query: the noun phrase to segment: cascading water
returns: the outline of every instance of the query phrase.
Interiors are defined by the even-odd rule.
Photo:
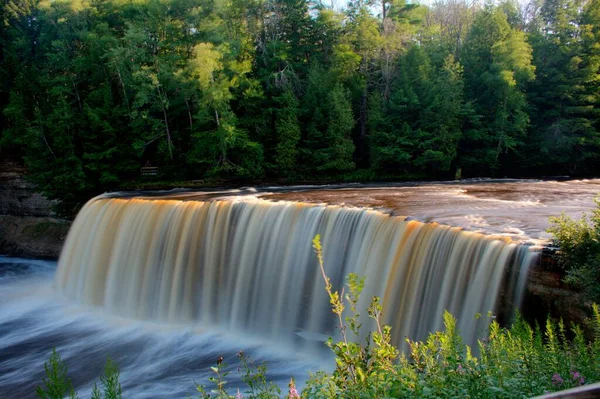
[[[368,279],[359,308],[363,316],[371,295],[380,295],[385,306],[385,322],[394,326],[394,342],[404,342],[404,335],[416,340],[442,327],[442,310],[447,309],[457,316],[462,333],[469,343],[484,335],[487,318],[474,319],[475,314],[495,309],[500,319],[520,301],[530,262],[538,255],[516,242],[545,242],[549,216],[563,212],[575,218],[597,207],[593,200],[600,189],[600,180],[558,182],[529,180],[365,186],[271,188],[197,192],[181,190],[132,198],[126,193],[96,198],[85,206],[74,225],[58,268],[53,262],[0,257],[0,397],[33,399],[44,374],[44,364],[54,346],[64,360],[80,398],[89,398],[108,355],[120,366],[123,396],[132,399],[176,399],[197,395],[194,382],[210,385],[211,368],[221,355],[229,366],[228,385],[233,391],[247,389],[237,368],[236,352],[243,350],[258,363],[268,362],[268,379],[285,388],[292,375],[301,387],[309,372],[332,367],[332,361],[305,349],[320,348],[323,353],[329,353],[319,340],[335,333],[334,319],[310,242],[316,233],[321,233],[327,271],[339,291],[345,275],[352,271]],[[405,220],[369,208],[441,222],[446,225]],[[475,230],[499,236],[477,234]]]
[[[445,309],[456,316],[465,341],[472,344],[485,332],[486,317],[475,319],[476,314],[494,311],[499,301],[503,282],[511,285],[509,303],[518,303],[529,265],[537,255],[529,247],[509,241],[434,223],[424,223],[367,209],[288,202],[274,202],[248,197],[203,201],[102,197],[92,200],[81,210],[71,229],[61,256],[55,280],[56,285],[66,296],[86,304],[105,307],[111,312],[131,318],[221,326],[230,330],[272,338],[282,343],[297,341],[309,345],[303,338],[333,334],[334,322],[311,242],[316,233],[322,236],[326,270],[336,288],[341,289],[345,276],[351,272],[367,278],[358,309],[365,309],[373,295],[381,296],[384,309],[384,323],[392,325],[393,341],[401,346],[405,337],[420,339],[442,327],[442,316]]]

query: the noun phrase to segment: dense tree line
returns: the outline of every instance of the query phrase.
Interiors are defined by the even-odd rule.
[[[344,9],[333,9],[329,3],[305,0],[3,0],[0,10],[0,150],[24,158],[31,177],[50,195],[70,204],[139,176],[140,165],[159,166],[165,179],[195,179],[210,176],[252,179],[425,178],[557,174],[593,174],[600,163],[600,0],[532,0],[524,5],[510,1],[482,4],[465,0],[440,0],[429,6],[398,0],[351,0]]]

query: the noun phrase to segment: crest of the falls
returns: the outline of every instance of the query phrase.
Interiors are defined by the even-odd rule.
[[[98,198],[90,201],[79,213],[70,231],[60,259],[55,281],[58,289],[68,297],[85,304],[104,307],[110,312],[129,317],[170,322],[218,325],[234,331],[253,333],[285,343],[308,336],[334,333],[334,321],[311,242],[316,234],[321,234],[327,272],[336,288],[340,289],[348,272],[367,277],[359,308],[364,312],[372,296],[380,296],[384,307],[384,322],[392,326],[393,340],[400,345],[406,337],[421,339],[431,332],[441,329],[444,309],[458,317],[458,324],[466,343],[473,343],[483,334],[488,321],[486,317],[476,319],[476,315],[495,310],[502,293],[508,303],[519,303],[529,265],[537,255],[527,246],[435,223],[423,223],[367,209],[288,202],[276,202],[242,197],[202,202],[156,199]]]

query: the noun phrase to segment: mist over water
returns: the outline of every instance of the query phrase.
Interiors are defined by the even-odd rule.
[[[125,398],[184,398],[196,392],[194,383],[208,383],[209,367],[215,365],[218,357],[222,355],[232,371],[228,378],[231,387],[239,386],[244,391],[237,369],[237,351],[244,350],[257,364],[265,360],[269,365],[269,376],[284,388],[292,375],[302,383],[307,376],[307,371],[328,367],[324,359],[307,356],[293,348],[281,347],[241,332],[212,329],[195,325],[164,324],[138,321],[111,315],[103,310],[75,304],[56,292],[52,284],[56,263],[51,262],[0,257],[0,398],[35,398],[35,387],[41,383],[44,376],[44,363],[49,357],[52,347],[56,348],[69,367],[69,373],[82,398],[89,397],[94,382],[98,382],[107,357],[111,357],[121,369],[121,381]]]

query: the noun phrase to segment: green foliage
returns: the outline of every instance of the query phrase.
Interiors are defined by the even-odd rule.
[[[459,141],[462,136],[462,127],[464,116],[467,111],[464,101],[464,92],[463,67],[449,54],[440,69],[436,74],[434,83],[427,95],[426,102],[427,106],[422,115],[419,132],[419,154],[415,160],[415,164],[430,172],[446,172],[450,170],[452,162],[456,159]]]
[[[301,131],[298,119],[298,101],[292,92],[288,90],[280,97],[276,100],[281,103],[281,107],[277,111],[275,126],[278,139],[275,158],[276,163],[282,175],[287,176],[293,175],[294,171],[297,166],[298,159],[298,151],[297,147],[301,137]]]
[[[597,343],[587,344],[581,330],[574,326],[575,339],[569,342],[565,337],[566,333],[562,322],[558,324],[548,321],[545,332],[534,330],[519,317],[511,329],[503,329],[494,320],[490,325],[488,338],[479,342],[479,357],[474,356],[469,348],[463,345],[455,328],[455,319],[447,313],[445,319],[445,331],[433,334],[424,342],[410,342],[410,362],[402,358],[400,364],[409,369],[410,373],[405,371],[406,380],[401,390],[407,397],[461,397],[488,398],[505,397],[509,398],[528,397],[581,385],[599,378],[598,370]],[[415,389],[411,394],[408,389]]]
[[[390,327],[380,325],[381,308],[378,297],[373,298],[367,314],[376,322],[375,330],[370,333],[362,344],[358,341],[360,326],[356,305],[365,280],[352,274],[348,278],[349,295],[334,291],[325,272],[320,237],[316,235],[313,244],[333,312],[338,320],[341,339],[335,343],[331,338],[328,344],[335,354],[336,368],[332,374],[320,372],[312,375],[302,395],[307,398],[360,398],[383,397],[424,398],[466,397],[475,398],[514,398],[529,397],[573,387],[600,380],[600,312],[598,306],[593,306],[594,317],[592,322],[597,338],[588,343],[582,330],[575,325],[570,328],[573,340],[566,339],[567,329],[562,321],[558,323],[548,320],[544,331],[532,328],[519,316],[510,329],[501,328],[495,320],[490,323],[488,337],[480,341],[478,348],[479,356],[475,356],[471,349],[464,345],[456,328],[456,319],[446,311],[444,315],[444,331],[433,333],[423,342],[407,340],[410,349],[408,354],[400,354],[391,343]],[[347,305],[351,308],[351,316],[341,317]],[[357,341],[349,340],[348,329],[355,334]]]
[[[524,91],[527,83],[535,78],[535,67],[532,63],[532,47],[528,44],[526,34],[510,27],[506,15],[499,9],[487,8],[476,16],[473,27],[467,38],[462,58],[466,73],[466,91],[468,96],[474,99],[473,108],[475,115],[471,115],[462,143],[461,164],[466,168],[476,168],[493,171],[500,167],[503,156],[517,149],[523,142],[529,123],[526,97]]]
[[[242,378],[247,387],[245,394],[248,399],[267,399],[278,398],[281,391],[277,385],[271,381],[268,381],[266,375],[267,371],[267,367],[266,363],[256,365],[249,356],[242,351],[238,352],[238,358],[241,364],[243,373]]]
[[[122,391],[121,386],[119,382],[119,370],[116,364],[108,357],[103,374],[100,378],[101,383],[103,387],[104,399],[122,399]],[[96,385],[94,387],[93,397],[95,394],[98,399],[102,398]]]
[[[208,179],[311,179],[344,180],[355,169],[369,172],[355,175],[373,180],[407,176],[450,178],[458,175],[593,174],[600,163],[600,0],[530,0],[525,16],[513,1],[481,6],[438,1],[426,6],[395,0],[349,2],[346,8],[338,11],[321,2],[298,0],[233,1],[153,0],[144,2],[60,0],[35,2],[16,0],[0,5],[0,152],[24,160],[30,178],[48,197],[61,200],[61,211],[70,215],[91,196],[132,184],[140,178],[140,166],[160,166],[161,179],[173,181]]]
[[[343,339],[335,343],[330,337],[327,343],[335,355],[336,369],[331,375],[318,374],[314,376],[303,394],[309,397],[338,397],[342,396],[347,398],[362,397],[390,397],[392,390],[392,378],[396,371],[393,362],[398,355],[398,351],[391,343],[390,327],[381,325],[382,308],[379,302],[379,298],[374,297],[367,311],[369,316],[375,321],[377,329],[368,336],[364,344],[350,339],[350,332],[358,339],[360,335],[361,326],[356,306],[365,283],[365,278],[361,278],[354,274],[348,276],[347,283],[349,290],[348,295],[344,296],[344,290],[340,293],[333,291],[331,283],[325,272],[323,258],[323,251],[320,241],[319,234],[313,239],[313,246],[316,252],[321,273],[325,283],[325,288],[329,296],[332,310],[338,320],[338,328]],[[344,318],[343,314],[347,303],[352,314]]]
[[[72,399],[76,399],[78,397],[74,389],[70,379],[67,378],[67,367],[60,357],[55,348],[53,348],[52,353],[48,362],[44,364],[44,367],[46,376],[43,380],[43,386],[38,386],[36,390],[37,396],[41,399],[61,399],[68,397]]]
[[[217,362],[217,366],[212,366],[211,371],[216,375],[209,377],[209,381],[214,384],[215,388],[208,393],[203,385],[196,384],[196,388],[199,393],[202,399],[214,398],[221,399],[229,399],[234,397],[229,395],[225,386],[227,382],[225,379],[229,373],[229,372],[223,370],[224,366],[222,357]]]
[[[49,361],[44,365],[46,376],[43,381],[44,387],[38,386],[36,390],[37,396],[41,399],[62,399],[66,397],[73,399],[77,399],[78,396],[74,389],[70,379],[67,376],[67,367],[60,357],[55,348],[53,348]],[[119,381],[119,370],[116,364],[108,357],[103,373],[100,377],[101,384],[104,389],[100,390],[95,383],[91,396],[92,399],[122,399],[122,390]]]
[[[314,64],[309,70],[307,92],[304,97],[304,108],[307,113],[303,116],[307,121],[306,128],[307,132],[303,145],[302,154],[309,170],[324,175],[343,172],[354,169],[355,165],[352,160],[354,148],[351,136],[351,131],[354,125],[354,121],[351,103],[349,99],[350,93],[337,79],[334,73],[324,70],[320,64]]]
[[[551,225],[548,230],[553,236],[553,243],[560,248],[560,264],[566,272],[566,281],[581,290],[588,301],[600,302],[600,199],[596,199],[597,207],[588,215],[583,215],[581,219],[575,220],[564,214],[550,219]]]
[[[253,363],[252,359],[241,350],[237,355],[242,367],[237,369],[242,373],[242,379],[248,388],[245,393],[247,399],[271,399],[278,398],[281,391],[275,383],[268,381],[266,377],[267,367],[265,363],[257,365]],[[244,397],[238,388],[236,396],[228,394],[226,377],[229,375],[229,371],[225,371],[225,365],[221,356],[219,358],[216,366],[211,367],[211,371],[216,375],[209,377],[209,381],[215,386],[209,392],[204,385],[196,384],[196,388],[202,399],[214,398],[221,399],[236,399]]]
[[[532,159],[533,166],[552,168],[557,168],[559,173],[573,173],[593,170],[598,161],[599,140],[597,119],[599,110],[598,93],[598,80],[600,75],[598,45],[598,24],[600,20],[597,10],[599,2],[594,1],[548,1],[543,4],[541,11],[531,23],[533,26],[531,40],[534,50],[534,62],[537,68],[538,80],[532,85],[531,93],[534,127],[529,148],[534,147],[539,149]]]

